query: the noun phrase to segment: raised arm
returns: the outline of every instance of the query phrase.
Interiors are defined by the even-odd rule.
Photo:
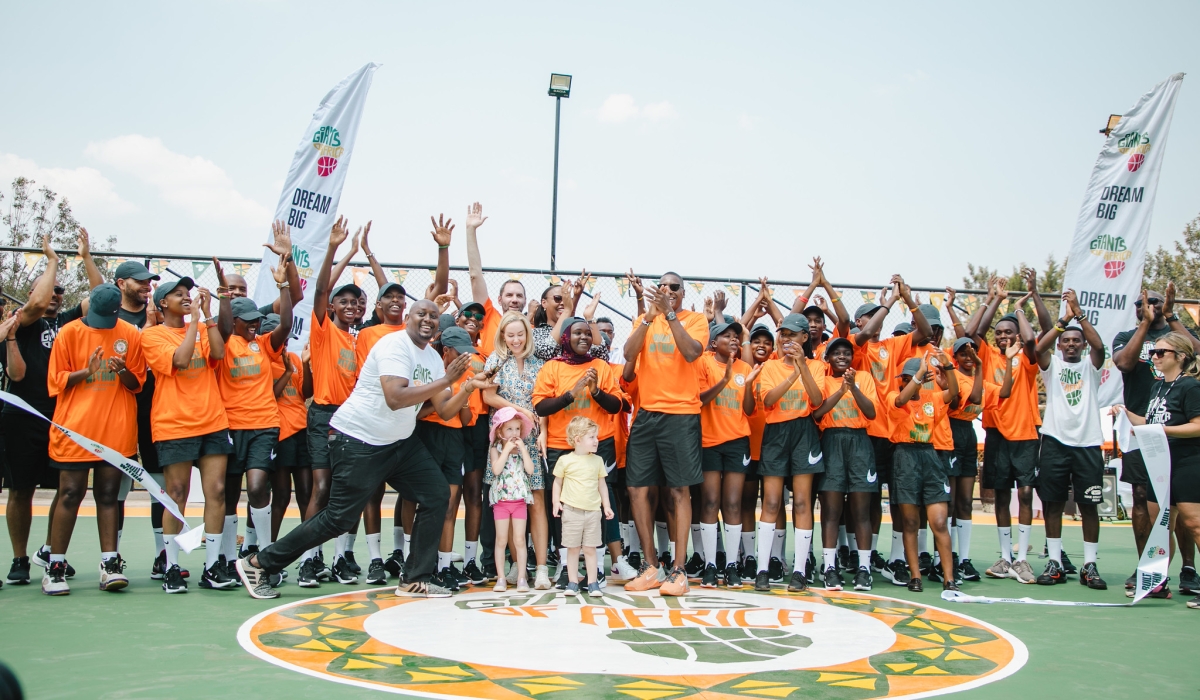
[[[640,323],[635,323],[633,328],[623,348],[624,355],[627,363],[633,363],[641,352],[644,345],[648,328],[650,324],[659,313],[659,307],[652,302],[645,312]]]
[[[435,229],[430,233],[438,247],[438,260],[435,274],[433,296],[436,297],[447,292],[449,275],[449,252],[454,226],[449,218],[444,220],[440,213],[436,222],[431,215],[431,220]]]
[[[958,316],[954,306],[956,299],[956,290],[951,287],[946,287],[945,308],[950,319],[955,335],[955,339],[965,337],[966,333],[964,328]]]
[[[1037,342],[1036,335],[1024,313],[1023,304],[1028,299],[1028,295],[1020,300],[1017,307],[1017,311],[1014,315],[1017,317],[1019,335],[1022,342],[1022,350],[1025,354],[1028,360],[1032,363],[1038,362],[1037,349]]]
[[[879,294],[880,304],[883,310],[877,310],[858,334],[851,337],[858,348],[864,345],[872,338],[876,337],[881,330],[884,322],[889,313],[892,306],[899,298],[899,291],[894,287],[883,287]],[[888,294],[890,288],[892,294]]]
[[[818,257],[814,261],[820,271],[820,280],[833,308],[833,315],[832,319],[835,323],[837,337],[849,337],[850,323],[849,315],[842,301],[841,296],[836,293],[824,272],[822,260]],[[824,313],[830,317],[829,311],[822,304],[818,303]]]
[[[1045,333],[1053,326],[1053,318],[1045,304],[1038,290],[1037,285],[1036,271],[1031,268],[1027,268],[1021,272],[1024,279],[1025,279],[1027,290],[1031,295],[1039,325],[1041,333]]]
[[[363,230],[360,241],[361,248],[367,258],[378,288],[382,289],[387,283],[386,273],[375,257],[370,249],[368,238],[372,223],[373,222],[369,221]]]
[[[0,323],[0,329],[5,339],[5,371],[10,380],[17,382],[24,380],[27,367],[19,348],[15,334],[18,324],[18,317],[14,315]]]
[[[340,215],[331,230],[326,254],[318,273],[314,291],[313,313],[318,324],[323,324],[328,312],[328,299],[331,281],[331,270],[337,249],[348,237],[348,223]],[[335,282],[337,277],[332,278]]]
[[[292,306],[287,269],[293,265],[289,256],[281,258],[280,268],[272,268],[272,273],[279,290],[279,298],[277,302],[279,309],[280,321],[277,327],[270,334],[271,347],[277,350],[283,348],[286,355],[286,345],[291,332],[293,319]]]
[[[104,279],[90,252],[90,240],[86,229],[81,227],[79,230],[78,241],[78,253],[83,260],[88,278],[89,288],[94,288],[104,283]]]
[[[283,373],[273,383],[273,394],[277,401],[283,394],[290,383],[294,374],[295,370],[291,362],[290,354],[285,350],[282,354]]]
[[[1200,339],[1197,338],[1183,326],[1174,312],[1174,305],[1177,291],[1176,286],[1174,281],[1169,281],[1165,293],[1163,308],[1163,313],[1164,317],[1172,331],[1184,334],[1191,342],[1195,352],[1200,353]]]
[[[908,307],[911,313],[913,326],[912,339],[912,346],[916,347],[926,340],[932,337],[932,330],[930,320],[925,318],[918,310],[917,305],[911,294],[911,289],[904,281],[900,275],[893,275],[893,283],[897,288],[903,301]]]
[[[969,327],[968,332],[971,337],[981,342],[983,337],[991,327],[1000,305],[1007,297],[1005,290],[1007,286],[1007,278],[992,278],[989,282],[989,302],[980,317],[977,325],[973,329]]]
[[[346,255],[336,263],[330,275],[330,286],[336,285],[346,268],[360,249],[363,228],[361,226],[351,239],[352,244]]]
[[[17,313],[18,322],[20,326],[28,326],[43,317],[53,297],[54,288],[57,284],[56,277],[58,269],[59,259],[51,244],[51,236],[47,234],[43,236],[42,244],[43,252],[47,261],[44,271],[30,292],[27,302]]]
[[[465,225],[466,229],[467,256],[473,301],[482,304],[487,300],[488,296],[487,284],[483,274],[477,239],[477,229],[485,223],[487,219],[482,213],[482,206],[477,202],[469,206]]]

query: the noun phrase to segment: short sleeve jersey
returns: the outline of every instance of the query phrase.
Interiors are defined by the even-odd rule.
[[[703,406],[701,414],[702,447],[711,447],[750,435],[750,424],[743,407],[745,386],[751,367],[741,359],[733,358],[733,375],[713,400]],[[705,392],[725,380],[727,365],[718,361],[714,353],[706,351],[697,362],[701,391]]]
[[[1152,394],[1155,381],[1160,380],[1161,376],[1154,368],[1149,359],[1148,351],[1153,348],[1158,339],[1172,332],[1168,324],[1159,329],[1149,328],[1138,355],[1138,359],[1132,371],[1122,372],[1124,403],[1131,412],[1140,415],[1144,415]],[[1127,346],[1136,329],[1131,329],[1117,334],[1112,341],[1111,351],[1114,355]]]
[[[405,329],[405,325],[392,326],[380,323],[363,328],[358,334],[355,343],[356,367],[362,367],[365,363],[366,358],[370,351],[379,340],[387,335]]]
[[[503,314],[497,310],[489,297],[483,303],[485,315],[479,336],[479,352],[484,357],[490,356],[494,350],[495,340]]]
[[[1150,397],[1148,401],[1146,417],[1148,423],[1169,426],[1178,426],[1189,422],[1200,414],[1200,381],[1188,376],[1181,376],[1173,382],[1158,380],[1151,387]],[[1200,438],[1169,438],[1168,439],[1173,468],[1177,469],[1185,464],[1193,465],[1200,460]]]
[[[802,377],[798,377],[785,392],[781,399],[772,406],[766,406],[764,399],[773,389],[788,380],[793,372],[793,366],[787,364],[782,360],[768,360],[763,366],[758,379],[757,400],[766,413],[766,424],[779,423],[811,415],[814,408],[810,405],[808,396]],[[808,365],[819,390],[823,391],[825,379],[824,363],[817,360],[808,360]],[[817,405],[820,405],[821,396],[817,395]]]
[[[560,501],[565,504],[585,511],[597,511],[603,506],[599,491],[599,485],[605,479],[607,471],[603,459],[596,455],[578,455],[572,451],[560,457],[553,470],[554,476],[561,481]]]
[[[593,359],[585,364],[571,365],[561,361],[548,361],[538,373],[533,392],[533,403],[535,407],[545,399],[557,398],[573,388],[576,382],[589,370],[595,370],[597,377],[596,387],[603,392],[623,398],[617,377],[609,364],[603,360]],[[572,449],[567,440],[566,429],[571,420],[580,415],[592,420],[599,426],[598,438],[602,440],[612,437],[615,429],[611,414],[604,410],[587,392],[575,397],[567,407],[547,417],[547,445],[551,448],[561,450]]]
[[[998,399],[993,410],[985,410],[985,428],[988,424],[987,417],[991,415],[992,424],[1007,440],[1033,440],[1038,438],[1037,428],[1041,423],[1038,402],[1037,378],[1040,372],[1038,365],[1022,352],[1013,358],[1013,382],[1011,391],[1008,399]],[[1006,359],[998,353],[1000,364],[1001,380],[1003,380],[1003,363]]]
[[[895,404],[901,390],[893,390],[886,397],[885,402],[891,417],[892,434],[891,441],[895,443],[934,443],[935,424],[947,422],[947,406],[944,400],[942,391],[938,389],[931,390],[923,388],[918,391],[918,396],[898,409]]]
[[[857,372],[869,372],[875,381],[877,394],[882,397],[889,391],[897,387],[897,370],[912,352],[912,338],[908,335],[901,335],[868,342],[855,348],[852,366]],[[875,437],[889,438],[891,434],[890,423],[890,411],[877,411],[876,419],[867,425],[868,434]]]
[[[283,440],[305,430],[307,423],[307,409],[302,393],[303,389],[302,366],[299,356],[294,353],[287,352],[293,370],[290,380],[276,400],[279,417],[280,431],[279,439]],[[272,382],[277,381],[283,374],[285,369],[281,355],[271,360]]]
[[[65,325],[58,334],[51,352],[47,372],[48,395],[57,399],[53,417],[54,422],[115,450],[125,456],[133,456],[137,451],[136,400],[134,394],[123,385],[118,373],[108,370],[107,363],[111,357],[124,357],[126,369],[135,376],[140,386],[145,381],[146,371],[141,335],[135,326],[119,320],[113,329],[96,329],[88,327],[81,319]],[[88,462],[97,460],[96,455],[84,449],[59,431],[50,430],[49,458],[58,462]],[[97,348],[101,348],[104,368],[73,387],[66,387],[71,373],[88,367],[90,357]]]
[[[314,402],[325,405],[341,405],[349,396],[354,387],[359,368],[355,350],[355,339],[349,332],[340,330],[326,314],[323,323],[319,323],[314,312],[310,330],[311,367]]]
[[[638,357],[641,408],[653,412],[671,414],[699,414],[701,408],[698,373],[693,363],[688,362],[676,346],[676,341],[670,326],[664,315],[658,314],[646,330],[644,345]],[[700,313],[682,310],[677,312],[678,322],[682,324],[687,334],[705,347],[709,339],[709,332],[705,316]],[[635,322],[635,327],[643,321],[641,316]]]
[[[361,379],[349,397],[334,414],[330,421],[331,427],[345,434],[372,445],[387,445],[412,436],[421,403],[394,410],[389,407],[383,392],[381,378],[387,376],[400,377],[408,380],[409,386],[427,385],[445,376],[443,360],[430,344],[418,349],[407,332],[390,334],[378,342],[369,355],[361,373]]]
[[[47,418],[53,415],[56,402],[48,393],[47,379],[48,365],[54,341],[60,327],[57,320],[53,318],[39,318],[29,325],[18,327],[15,332],[16,347],[26,367],[23,379],[19,381],[8,379],[8,391],[23,399]],[[7,416],[25,413],[21,409],[6,403],[0,411]],[[0,352],[5,368],[9,366],[9,349],[13,344],[5,342]]]
[[[833,408],[822,417],[818,424],[822,430],[832,428],[867,428],[873,421],[863,415],[853,394],[847,390]],[[873,376],[868,372],[855,371],[854,384],[859,390],[873,405],[877,416],[884,411],[877,398],[876,385]],[[823,380],[823,398],[827,399],[839,390],[844,380],[830,375]]]
[[[248,342],[240,335],[234,334],[226,341],[224,357],[218,368],[218,385],[230,428],[237,430],[254,430],[280,427],[277,403],[274,396],[271,362],[280,358],[285,346],[276,349],[272,347],[270,335],[260,335]]]
[[[156,325],[143,332],[143,348],[147,363],[156,376],[151,422],[152,440],[158,442],[200,436],[228,428],[229,424],[213,370],[220,365],[220,361],[211,359],[207,332],[202,327],[198,332],[191,359],[186,369],[177,369],[173,364],[173,354],[183,343],[187,329]]]

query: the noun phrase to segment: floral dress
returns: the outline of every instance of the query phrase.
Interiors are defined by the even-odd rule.
[[[530,480],[524,469],[524,463],[519,451],[514,450],[508,457],[503,470],[499,476],[493,475],[489,464],[488,473],[493,476],[494,481],[490,489],[489,506],[501,501],[523,501],[528,504],[533,504],[533,498],[530,486]],[[499,444],[494,444],[491,448],[502,449]],[[491,452],[489,449],[489,463]]]
[[[518,371],[516,359],[510,356],[503,360],[494,351],[485,363],[485,371],[499,368],[492,381],[497,384],[497,394],[502,398],[517,406],[533,412],[532,396],[537,375],[544,364],[542,360],[532,355],[524,360],[523,371]],[[545,484],[544,469],[537,444],[539,425],[535,422],[534,428],[525,441],[530,454],[535,463],[534,474],[528,478],[531,490],[544,490]],[[490,485],[496,481],[490,468],[485,471],[483,482]]]

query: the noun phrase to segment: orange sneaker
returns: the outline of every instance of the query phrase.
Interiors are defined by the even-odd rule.
[[[628,591],[640,592],[659,588],[662,584],[658,579],[658,569],[643,561],[638,570],[637,576],[625,584],[624,589]]]
[[[666,580],[662,582],[659,592],[661,596],[685,596],[689,591],[688,577],[684,569],[677,567],[668,574]]]

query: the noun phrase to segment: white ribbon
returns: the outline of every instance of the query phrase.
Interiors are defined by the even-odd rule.
[[[1129,437],[1131,448],[1140,450],[1160,511],[1147,540],[1137,567],[1134,603],[1139,601],[1164,581],[1168,574],[1169,563],[1170,475],[1170,455],[1168,442],[1162,425],[1152,424],[1132,427],[1132,433]]]
[[[127,459],[117,451],[46,419],[43,415],[19,397],[0,390],[0,400],[20,408],[37,417],[48,421],[52,427],[76,443],[85,450],[96,455],[142,485],[166,510],[182,524],[182,529],[175,541],[185,552],[190,552],[200,545],[203,538],[203,530],[190,528],[174,502],[162,488],[145,470],[140,464]]]
[[[1003,603],[1060,606],[1089,607],[1129,607],[1133,603],[1104,603],[1043,600],[1028,598],[1000,598],[968,595],[958,591],[948,591],[942,591],[941,598],[949,602],[990,604]]]

